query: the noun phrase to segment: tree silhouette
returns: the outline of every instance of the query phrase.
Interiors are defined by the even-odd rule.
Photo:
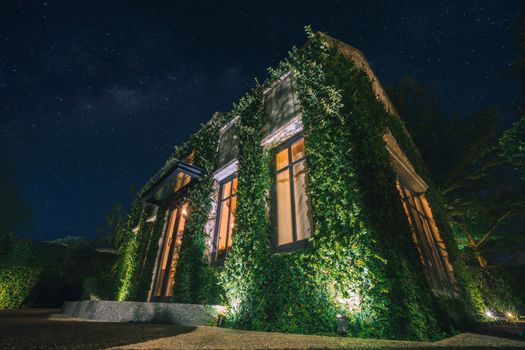
[[[523,244],[523,236],[513,230],[513,220],[524,215],[523,183],[512,168],[507,158],[501,156],[500,140],[501,133],[499,112],[493,108],[481,108],[465,118],[451,118],[442,111],[436,88],[423,85],[410,78],[405,78],[397,85],[389,88],[389,95],[419,148],[424,159],[445,200],[449,216],[460,234],[458,240],[461,247],[467,247],[474,256],[481,267],[487,267],[487,260],[483,254],[488,251],[497,249],[508,252],[517,248],[516,243]],[[508,144],[514,145],[519,133],[506,132]]]
[[[7,155],[4,151],[0,150],[0,233],[16,233],[21,229],[22,229],[32,216],[31,210],[24,199],[19,188],[16,183],[14,177],[12,176],[11,169]]]

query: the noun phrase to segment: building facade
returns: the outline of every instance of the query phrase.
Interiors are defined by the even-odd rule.
[[[230,113],[217,113],[184,145],[177,148],[166,164],[139,193],[131,223],[132,233],[121,260],[119,275],[119,299],[128,300],[223,304],[226,309],[225,324],[244,328],[309,333],[331,333],[343,319],[351,335],[426,339],[434,337],[450,325],[466,320],[468,304],[455,245],[429,175],[399,116],[361,52],[325,34],[309,32],[309,40],[303,48],[292,51],[279,67],[271,71],[272,77],[268,82],[258,85],[237,103]]]

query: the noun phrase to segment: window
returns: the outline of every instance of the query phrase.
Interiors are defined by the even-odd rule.
[[[190,175],[182,171],[178,173],[176,178],[174,192],[176,192],[186,185],[191,181],[191,177]],[[195,150],[192,150],[189,155],[184,158],[182,162],[192,165],[195,157]]]
[[[265,137],[274,133],[289,123],[293,118],[297,117],[300,112],[300,104],[296,91],[295,93],[293,78],[291,72],[290,72],[274,83],[272,87],[263,93],[263,134]]]
[[[180,190],[181,188],[185,186],[191,181],[191,177],[187,174],[183,172],[179,172],[176,178],[174,192],[176,192]]]
[[[424,180],[419,176],[406,156],[401,149],[392,135],[388,133],[384,137],[391,159],[393,168],[397,176],[397,185],[402,201],[403,206],[412,234],[412,238],[417,250],[431,288],[437,294],[454,295],[456,284],[452,266],[449,260],[446,246],[441,237],[426,195],[428,187]]]
[[[446,247],[441,238],[425,193],[417,193],[404,186],[398,180],[397,185],[403,202],[403,206],[408,219],[409,224],[412,230],[412,238],[417,248],[421,261],[424,266],[431,288],[438,293],[453,294],[454,290],[454,278]]]
[[[276,149],[275,158],[275,173],[274,218],[277,234],[275,241],[275,245],[278,250],[286,250],[301,241],[306,242],[305,240],[310,236],[311,224],[308,198],[306,191],[306,172],[304,138],[295,138]]]
[[[168,221],[164,235],[164,239],[162,245],[162,249],[159,258],[154,288],[153,297],[156,301],[164,300],[172,295],[176,269],[182,242],[182,238],[187,212],[187,204],[184,204],[178,208],[175,208],[169,211]]]
[[[215,259],[218,261],[222,261],[226,258],[228,250],[232,247],[232,237],[235,220],[235,213],[237,201],[237,188],[238,180],[236,174],[227,178],[221,182],[219,194],[217,218],[218,218],[215,235],[216,236],[215,245]]]

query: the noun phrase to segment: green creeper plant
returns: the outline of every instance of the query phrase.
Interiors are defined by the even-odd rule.
[[[300,333],[333,334],[337,325],[337,314],[348,319],[350,336],[422,339],[434,339],[455,331],[460,324],[472,321],[470,316],[480,304],[470,286],[466,270],[460,261],[439,197],[417,150],[398,115],[386,109],[378,99],[368,75],[342,52],[330,38],[307,27],[308,42],[303,48],[291,50],[287,58],[270,71],[271,78],[267,82],[259,83],[235,105],[232,112],[222,119],[213,120],[194,135],[186,145],[176,150],[174,157],[179,158],[195,149],[195,164],[204,170],[204,177],[190,188],[186,198],[190,207],[177,268],[173,301],[202,304],[220,301],[227,308],[224,325],[239,328]],[[272,183],[271,167],[272,151],[262,146],[263,104],[261,92],[289,71],[292,75],[293,83],[300,101],[307,159],[307,191],[311,207],[313,229],[307,248],[289,253],[273,253],[269,237],[275,233],[271,226],[268,206]],[[396,178],[382,137],[388,129],[392,133],[418,172],[430,186],[428,196],[441,234],[447,245],[458,282],[458,298],[437,297],[431,292],[412,240],[409,227],[396,186]],[[208,238],[204,230],[210,209],[219,127],[239,115],[238,198],[232,248],[223,268],[212,267],[206,254]],[[142,272],[151,279],[152,268]],[[156,243],[160,234],[158,229],[152,238]]]

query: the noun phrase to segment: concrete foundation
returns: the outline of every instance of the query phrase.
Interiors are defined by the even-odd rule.
[[[93,300],[79,301],[65,302],[62,308],[62,313],[67,316],[92,320],[112,322],[161,323],[168,323],[186,325],[213,325],[217,324],[219,316],[223,311],[223,307],[218,305],[183,304],[171,303],[163,303],[119,301]]]

